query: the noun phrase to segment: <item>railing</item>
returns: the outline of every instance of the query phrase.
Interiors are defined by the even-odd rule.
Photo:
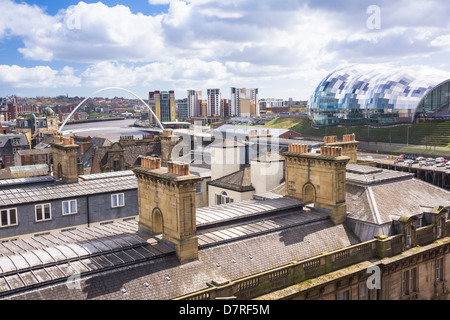
[[[205,290],[178,298],[181,300],[217,299],[222,297],[226,297],[236,299],[249,299],[314,278],[355,264],[375,258],[382,258],[397,255],[403,251],[403,235],[399,234],[385,239],[376,239],[348,247],[308,259],[300,261],[295,261],[285,266],[245,278],[233,281],[221,286],[213,286]],[[415,245],[423,246],[434,242],[433,226],[426,226],[416,230],[415,241]],[[447,236],[450,235],[450,220],[446,220],[446,224]]]

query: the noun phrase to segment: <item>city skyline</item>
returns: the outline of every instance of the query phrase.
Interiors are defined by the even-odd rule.
[[[443,1],[402,1],[394,3],[380,1],[375,6],[369,1],[349,1],[337,3],[326,1],[263,2],[239,1],[228,3],[209,1],[151,0],[94,2],[28,0],[24,1],[0,0],[3,17],[0,27],[0,49],[2,53],[0,68],[0,95],[35,96],[86,96],[103,87],[118,86],[126,88],[145,98],[152,90],[175,90],[175,97],[186,97],[189,89],[203,91],[207,88],[219,88],[228,100],[231,87],[259,88],[259,98],[274,98],[307,100],[320,80],[337,67],[355,63],[369,63],[398,68],[406,67],[429,68],[449,72],[448,55],[450,48],[450,34],[446,14],[450,9],[450,4]],[[106,97],[119,96],[117,91],[103,92]]]

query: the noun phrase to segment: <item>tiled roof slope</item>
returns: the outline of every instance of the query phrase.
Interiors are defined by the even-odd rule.
[[[207,283],[217,278],[234,280],[300,260],[358,243],[356,236],[344,225],[335,225],[327,216],[317,212],[303,210],[288,198],[283,206],[282,199],[259,200],[260,216],[254,211],[235,213],[234,217],[226,216],[227,205],[215,209],[223,218],[207,223],[198,231],[199,245],[199,258],[195,261],[180,265],[172,248],[159,241],[158,236],[150,236],[137,230],[137,221],[116,222],[107,225],[66,231],[48,235],[8,242],[0,244],[0,258],[8,269],[0,272],[0,296],[7,299],[171,299],[207,288]],[[71,282],[74,268],[82,272],[79,290]],[[258,202],[246,205],[258,207]],[[277,206],[280,210],[270,210]]]
[[[250,166],[246,166],[243,170],[238,171],[209,182],[209,185],[220,187],[241,192],[248,191],[253,191],[255,190],[251,182],[251,170]]]

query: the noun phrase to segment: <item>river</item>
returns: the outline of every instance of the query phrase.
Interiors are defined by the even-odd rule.
[[[140,130],[136,127],[131,127],[137,119],[125,119],[123,120],[119,120],[103,121],[83,123],[73,124],[67,123],[64,127],[62,132],[64,135],[69,134],[74,134],[78,136],[83,136],[100,137],[109,139],[111,142],[115,142],[119,140],[120,136],[127,135],[132,135],[138,137],[140,137],[147,132],[145,132]]]

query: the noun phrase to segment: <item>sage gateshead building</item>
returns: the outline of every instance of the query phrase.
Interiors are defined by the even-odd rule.
[[[390,68],[371,65],[355,65],[336,69],[325,77],[318,85],[308,102],[307,108],[309,116],[315,126],[342,125],[365,125],[380,126],[414,122],[418,118],[450,118],[450,73],[434,69],[430,69],[418,66],[414,67]]]

